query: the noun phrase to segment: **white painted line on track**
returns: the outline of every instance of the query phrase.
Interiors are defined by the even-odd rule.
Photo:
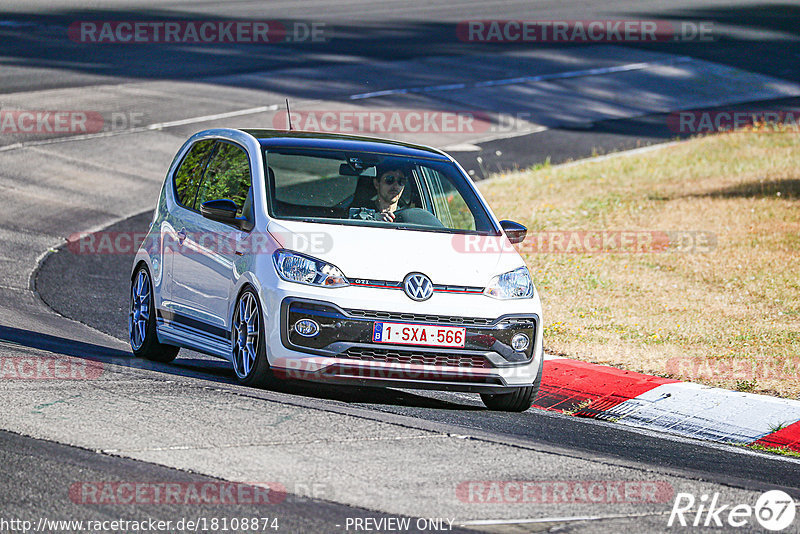
[[[279,107],[278,103],[270,105],[263,106],[209,115],[194,117],[178,120],[152,124],[144,127],[146,130],[157,130],[165,128],[215,120],[264,112],[269,111],[276,111]]]
[[[632,63],[615,66],[554,73],[484,81],[468,84],[464,83],[408,88],[391,89],[350,95],[349,100],[357,100],[402,94],[435,92],[471,88],[478,88],[520,84],[562,79],[567,79],[641,70],[645,70],[651,67],[669,65],[693,61],[689,56],[678,56],[670,59],[645,62]]]
[[[288,441],[282,440],[270,441],[206,445],[176,445],[161,447],[133,448],[116,448],[102,449],[101,453],[114,454],[138,452],[198,450],[231,449],[254,447],[270,447],[287,445]],[[423,435],[380,437],[346,438],[333,440],[323,439],[301,440],[293,440],[289,443],[294,445],[305,444],[336,443],[393,442],[415,440],[448,439],[464,439],[470,437],[456,434],[431,432]]]
[[[458,524],[463,527],[474,526],[509,525],[545,523],[572,522],[591,521],[611,519],[644,517],[666,515],[672,511],[662,511],[656,512],[629,514],[597,515],[595,516],[575,516],[553,517],[522,519],[516,519],[506,520],[502,519],[478,520],[466,521]]]
[[[460,144],[447,145],[441,149],[447,152],[479,152],[481,149],[481,147],[477,145],[468,143],[462,143]]]

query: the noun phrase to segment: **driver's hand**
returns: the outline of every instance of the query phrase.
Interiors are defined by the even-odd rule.
[[[380,219],[385,222],[394,222],[395,218],[395,214],[389,211],[383,211],[378,215],[380,215]]]

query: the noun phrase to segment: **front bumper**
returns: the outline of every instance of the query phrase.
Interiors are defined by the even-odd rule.
[[[360,309],[344,309],[332,303],[310,299],[289,297],[281,301],[279,322],[282,351],[293,355],[270,362],[276,374],[288,378],[373,386],[385,386],[493,393],[506,391],[510,388],[530,384],[535,380],[541,354],[540,317],[535,314],[506,314],[494,319],[364,310]],[[429,325],[465,328],[465,343],[463,348],[449,348],[414,345],[398,345],[372,342],[374,323],[383,321],[413,325]],[[319,333],[312,337],[301,336],[293,326],[301,319],[311,319],[319,325]],[[518,333],[525,334],[530,341],[525,350],[515,351],[511,346],[511,338]]]

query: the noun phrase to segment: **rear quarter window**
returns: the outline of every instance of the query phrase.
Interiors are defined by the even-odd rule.
[[[198,189],[203,169],[214,146],[215,140],[203,140],[194,144],[182,161],[174,177],[174,182],[175,192],[178,202],[186,207],[192,208]]]

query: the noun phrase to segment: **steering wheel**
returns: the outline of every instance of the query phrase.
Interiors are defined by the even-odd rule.
[[[427,210],[420,208],[405,208],[394,211],[396,222],[415,224],[423,226],[436,227],[444,227],[444,224],[440,220]]]

